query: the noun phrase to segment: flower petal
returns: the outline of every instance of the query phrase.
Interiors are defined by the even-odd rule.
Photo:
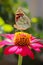
[[[14,54],[15,52],[18,48],[18,46],[10,46],[6,48],[5,47],[4,53],[5,55]]]
[[[34,55],[32,51],[28,48],[27,51],[29,57],[33,59],[34,59]]]
[[[0,45],[14,45],[13,42],[10,42],[6,40],[4,40],[0,42]]]
[[[4,47],[5,45],[0,44],[0,48]]]
[[[0,48],[4,47],[6,45],[1,43],[3,43],[3,41],[0,41]]]
[[[23,50],[21,46],[18,46],[18,49],[14,52],[17,54],[21,54],[22,50]]]
[[[27,46],[23,46],[22,49],[21,55],[24,56],[26,56],[28,54],[27,51]]]
[[[31,37],[31,40],[33,40],[37,38],[31,35],[30,39]]]
[[[14,36],[14,34],[1,34],[0,36],[2,36],[8,38],[12,40]]]
[[[34,48],[35,51],[40,52],[42,51],[38,48]]]
[[[41,39],[36,39],[36,37],[32,36],[31,35],[30,39],[32,43],[39,42],[40,40]]]
[[[37,47],[40,48],[38,47],[43,48],[43,45],[39,42],[30,44],[32,47]]]

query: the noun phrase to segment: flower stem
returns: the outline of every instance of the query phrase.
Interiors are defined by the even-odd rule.
[[[22,65],[22,55],[21,57],[19,54],[18,65]]]

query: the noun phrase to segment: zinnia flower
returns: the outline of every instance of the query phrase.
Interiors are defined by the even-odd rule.
[[[0,43],[0,44],[9,45],[9,46],[5,48],[4,53],[4,54],[8,55],[11,54],[15,54],[13,53],[17,54],[20,54],[22,56],[27,56],[27,55],[31,57],[33,60],[34,58],[34,52],[33,54],[32,49],[38,52],[40,52],[40,48],[42,48],[43,46],[39,40],[40,39],[37,39],[30,34],[23,32],[17,32],[14,34],[3,34],[1,35],[5,37],[9,39],[2,40],[4,41]]]

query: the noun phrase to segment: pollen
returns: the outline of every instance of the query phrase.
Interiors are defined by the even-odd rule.
[[[30,37],[31,35],[27,33],[21,32],[16,32],[14,38],[14,44],[17,45],[29,45],[30,43]]]

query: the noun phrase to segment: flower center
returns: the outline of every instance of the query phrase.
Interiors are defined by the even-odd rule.
[[[31,35],[27,33],[21,32],[17,32],[16,34],[15,32],[14,40],[14,44],[17,45],[26,45],[30,44],[30,37]]]

